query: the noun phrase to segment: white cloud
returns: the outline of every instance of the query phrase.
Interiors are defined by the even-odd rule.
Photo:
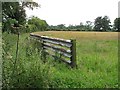
[[[38,17],[47,21],[49,23],[47,24],[54,25],[61,24],[61,23],[69,25],[69,24],[73,24],[73,25],[81,23],[79,22],[84,22],[88,20],[93,21],[94,21],[95,18],[99,16],[103,16],[105,15],[109,16],[112,22],[113,22],[113,21],[117,16],[118,18],[118,1],[120,0],[34,0],[41,4],[41,8],[37,9],[34,9],[34,11],[31,11],[27,9],[27,13],[28,17],[32,15],[38,16]]]

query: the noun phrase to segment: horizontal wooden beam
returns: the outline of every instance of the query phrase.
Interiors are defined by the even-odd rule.
[[[42,39],[43,41],[53,44],[61,46],[64,46],[69,48],[73,45],[72,44],[68,43],[58,42],[60,41],[54,41],[46,39]]]
[[[66,50],[62,48],[59,48],[59,47],[48,44],[45,44],[44,42],[43,47],[46,48],[51,48],[58,51],[65,52],[63,53],[71,54],[71,51],[70,50]]]
[[[69,54],[59,51],[56,52],[58,53],[63,55],[64,57],[71,58],[72,56],[73,55]],[[52,52],[48,51],[49,49],[48,48],[44,48],[46,52],[50,53]],[[51,48],[51,51],[55,52],[57,51],[55,50]]]
[[[69,61],[67,60],[62,59],[64,58],[60,58],[60,61],[62,61],[68,64],[72,64],[71,63],[70,59]],[[59,58],[53,54],[46,52],[46,54],[51,55],[52,57]]]
[[[72,40],[67,40],[58,38],[54,38],[46,36],[42,36],[36,35],[32,33],[29,35],[32,36],[40,38],[49,40],[54,41],[61,42],[67,44],[72,44],[71,41]]]

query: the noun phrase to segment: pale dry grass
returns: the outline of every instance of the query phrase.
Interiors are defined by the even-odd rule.
[[[86,32],[72,31],[46,31],[42,32],[35,32],[34,34],[40,35],[44,35],[49,36],[61,38],[70,39],[72,38],[78,40],[85,39],[100,40],[118,40],[118,32]]]

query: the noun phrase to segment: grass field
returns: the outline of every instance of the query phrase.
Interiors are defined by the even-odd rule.
[[[71,32],[59,31],[61,32],[55,31],[49,31],[47,32],[36,32],[35,34],[41,35],[45,35],[55,37],[67,39],[76,39],[77,41],[77,64],[79,69],[68,73],[66,72],[63,73],[63,75],[67,73],[68,75],[68,76],[72,74],[70,73],[76,73],[76,75],[71,79],[75,79],[73,78],[77,77],[76,80],[77,78],[76,82],[79,81],[82,83],[83,83],[83,87],[116,87],[118,82],[118,68],[117,70],[118,64],[118,33],[116,32]]]
[[[66,39],[76,39],[77,59],[77,64],[78,68],[76,69],[70,69],[66,67],[67,66],[61,63],[61,64],[56,63],[55,66],[50,66],[49,70],[50,74],[47,78],[47,74],[44,75],[42,74],[45,78],[44,79],[47,84],[46,87],[59,88],[117,88],[118,86],[118,33],[114,32],[81,32],[55,31],[48,31],[46,32],[35,32],[35,34],[40,35],[44,35]],[[22,53],[20,58],[24,58],[25,59],[22,59],[25,65],[24,67],[28,69],[34,66],[33,64],[38,57],[32,56],[30,57],[33,57],[29,60],[26,60],[24,56],[24,54],[23,56],[24,51],[22,51],[23,46],[25,42],[24,39],[30,35],[28,34],[24,34],[20,36],[20,45],[19,45],[21,49],[20,48],[19,54],[20,52]],[[38,76],[39,77],[40,70],[39,72],[37,67],[36,68],[32,73],[33,74],[37,77]],[[35,86],[40,87],[41,87],[41,83],[40,85],[41,80],[37,79],[38,80],[34,80]],[[54,62],[54,60],[49,60],[49,58],[48,57],[48,61],[52,61],[53,64]],[[36,64],[35,62],[35,66],[39,65],[38,61]],[[46,81],[46,79],[50,79],[48,80]],[[32,62],[31,63],[31,64],[28,63]],[[28,77],[26,80],[28,79],[29,81]]]

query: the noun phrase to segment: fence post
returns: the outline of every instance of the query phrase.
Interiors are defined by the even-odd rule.
[[[72,69],[74,67],[76,67],[76,40],[75,39],[71,39],[72,44],[71,49],[71,55],[72,53],[71,61],[71,65]]]
[[[44,63],[46,62],[46,54],[44,50],[44,43],[45,43],[42,39],[41,37],[42,50],[41,54],[43,55],[41,56]]]

